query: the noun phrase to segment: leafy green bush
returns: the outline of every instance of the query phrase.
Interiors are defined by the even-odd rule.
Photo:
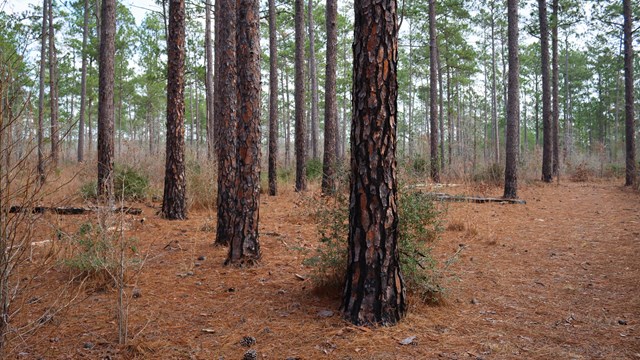
[[[442,277],[436,261],[431,254],[432,245],[443,229],[439,218],[441,211],[437,209],[435,203],[427,194],[413,192],[400,194],[398,232],[398,245],[401,267],[408,290],[414,292],[427,302],[435,302],[439,300],[444,290],[441,283]],[[340,194],[330,200],[320,200],[313,204],[321,242],[314,256],[305,260],[304,264],[313,267],[312,279],[318,287],[336,289],[341,288],[345,277],[347,261],[348,219],[349,212],[347,199]]]
[[[308,180],[316,180],[321,179],[323,172],[323,164],[321,160],[319,159],[309,159],[306,165],[306,175]]]
[[[477,172],[479,173],[474,174],[473,179],[474,182],[483,182],[499,186],[503,183],[504,179],[504,168],[498,163],[494,163]]]
[[[149,193],[149,178],[140,171],[128,166],[122,166],[116,165],[114,169],[114,194],[117,200],[140,201],[145,200]],[[94,200],[97,196],[97,181],[91,181],[82,185],[80,189],[80,194],[84,200]]]

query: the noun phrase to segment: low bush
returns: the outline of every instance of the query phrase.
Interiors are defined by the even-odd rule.
[[[320,180],[323,174],[323,165],[322,160],[318,159],[309,159],[306,165],[306,175],[308,180]]]
[[[431,254],[432,245],[442,231],[441,223],[439,218],[441,212],[429,195],[418,192],[404,192],[399,195],[398,245],[401,267],[408,290],[416,294],[426,302],[436,302],[440,300],[444,290],[442,284],[442,274],[436,261]],[[344,283],[347,261],[348,221],[349,212],[347,198],[341,194],[334,197],[321,199],[313,204],[321,242],[314,255],[305,260],[304,264],[313,268],[312,278],[317,287],[332,289],[340,289]]]
[[[116,165],[114,168],[114,195],[117,200],[138,201],[143,201],[149,196],[149,179],[147,175],[138,170],[128,166],[124,166]],[[80,194],[84,200],[94,200],[97,196],[97,181],[90,181],[82,185],[80,189]]]

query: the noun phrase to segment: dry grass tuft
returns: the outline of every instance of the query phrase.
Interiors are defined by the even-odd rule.
[[[466,227],[464,223],[462,221],[458,220],[452,220],[448,223],[447,228],[447,230],[450,231],[460,231],[458,232],[464,231]]]

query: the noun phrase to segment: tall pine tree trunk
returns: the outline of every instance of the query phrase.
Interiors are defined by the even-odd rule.
[[[430,111],[430,147],[431,177],[435,183],[440,183],[438,156],[438,127],[437,123],[438,117],[438,106],[437,102],[438,96],[438,57],[436,31],[436,0],[429,0],[429,26],[430,44],[429,48],[430,62],[430,97],[429,101]]]
[[[398,26],[395,0],[384,0],[377,2],[358,0],[354,4],[355,18],[353,106],[351,167],[351,183],[347,274],[343,297],[344,318],[358,325],[394,325],[405,315],[407,308],[403,277],[400,271],[398,247],[398,230],[396,158],[397,104],[397,38]]]
[[[517,198],[517,167],[519,140],[519,95],[520,91],[519,86],[519,72],[518,39],[519,35],[518,26],[518,0],[508,0],[507,4],[508,12],[508,88],[507,111],[506,156],[505,178],[504,197],[510,199]]]
[[[237,169],[236,158],[237,95],[236,30],[237,9],[236,0],[219,0],[215,3],[219,11],[216,15],[216,60],[225,59],[217,63],[215,98],[218,166],[217,223],[217,230],[215,244],[220,245],[228,245],[233,235],[235,219],[236,185],[236,173]]]
[[[319,131],[319,126],[318,105],[319,103],[317,77],[317,69],[315,53],[315,40],[313,16],[313,0],[308,0],[308,22],[309,40],[310,44],[309,49],[309,62],[310,80],[311,102],[310,122],[311,128],[311,143],[312,159],[319,159],[318,147]]]
[[[549,55],[548,32],[548,24],[546,0],[538,0],[539,14],[541,50],[541,63],[542,85],[543,99],[542,97],[543,109],[542,113],[543,121],[543,150],[542,179],[545,182],[552,182],[552,136],[551,101],[551,89],[549,80]]]
[[[59,157],[59,133],[58,114],[59,106],[58,102],[57,69],[57,51],[55,45],[55,39],[53,19],[53,5],[52,0],[49,0],[48,13],[49,22],[48,23],[49,29],[48,33],[49,39],[49,59],[50,103],[50,118],[51,134],[50,132],[51,150],[51,159],[54,169],[58,167]]]
[[[277,193],[277,168],[278,146],[278,69],[277,51],[276,30],[276,21],[275,0],[268,0],[269,22],[269,58],[270,62],[269,95],[269,141],[268,148],[269,152],[268,167],[269,196],[275,196]]]
[[[116,0],[102,0],[100,38],[99,88],[98,121],[98,171],[97,194],[105,200],[111,201],[113,197],[113,175],[114,139],[114,127],[115,115],[114,100],[115,62],[114,64],[115,52],[116,16]]]
[[[491,95],[492,109],[491,107],[492,125],[493,130],[492,132],[493,138],[494,162],[499,164],[500,160],[499,133],[499,129],[497,115],[497,93],[496,70],[496,60],[495,37],[495,1],[491,1],[491,44],[492,68],[491,91]]]
[[[260,187],[260,113],[261,105],[260,90],[261,80],[260,67],[259,0],[239,0],[237,12],[237,58],[238,86],[237,139],[236,212],[233,234],[229,245],[229,251],[226,263],[237,265],[252,265],[261,258],[258,234]]]
[[[306,135],[305,112],[304,66],[304,21],[303,12],[304,8],[302,0],[295,0],[295,101],[295,138],[296,178],[295,191],[304,191],[307,189],[306,176]]]
[[[558,177],[559,169],[559,106],[559,78],[558,55],[558,14],[559,7],[558,0],[552,0],[552,16],[553,20],[552,29],[552,99],[552,139],[553,143],[552,174]]]
[[[78,139],[77,162],[84,162],[84,150],[85,128],[86,91],[87,63],[87,48],[88,30],[89,8],[89,0],[84,0],[84,14],[83,31],[82,54],[81,86],[80,113],[79,118]]]
[[[625,148],[626,152],[625,161],[626,166],[625,179],[625,185],[630,186],[635,185],[637,181],[635,154],[635,131],[634,108],[634,86],[633,63],[632,15],[631,4],[631,0],[623,0],[623,5],[624,25],[623,29],[624,35],[624,52],[625,92],[625,133],[626,137]]]
[[[46,44],[47,36],[47,22],[48,14],[47,10],[48,0],[43,0],[43,10],[42,23],[41,44],[40,63],[39,78],[39,89],[38,112],[37,148],[38,158],[37,171],[40,184],[44,183],[45,179],[45,171],[44,148],[43,140],[44,136],[43,132],[44,128],[43,124],[44,120],[44,106],[45,66],[46,60],[45,58],[47,42]]]
[[[337,66],[337,0],[327,0],[326,12],[327,46],[326,57],[327,55],[326,67],[325,90],[325,116],[324,147],[322,189],[323,193],[331,194],[335,192],[335,185],[336,149],[337,143],[336,139],[338,110],[337,112],[336,88]]]
[[[205,43],[206,65],[205,83],[206,93],[206,130],[207,152],[207,157],[209,160],[213,159],[215,152],[215,125],[214,121],[215,117],[214,108],[214,74],[213,51],[211,36],[211,0],[206,0],[205,13],[206,11],[205,30]]]

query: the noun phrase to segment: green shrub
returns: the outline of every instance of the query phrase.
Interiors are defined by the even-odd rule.
[[[504,168],[498,163],[494,163],[477,172],[479,173],[474,174],[473,179],[474,182],[483,182],[499,186],[503,183],[504,179]]]
[[[443,230],[439,218],[441,211],[437,209],[433,200],[425,193],[400,193],[398,231],[398,245],[401,267],[405,282],[409,291],[413,292],[427,302],[437,302],[444,291],[441,272],[436,261],[431,254],[432,245],[438,237],[439,233]],[[313,267],[312,278],[317,286],[335,289],[341,288],[345,277],[347,261],[348,219],[349,212],[347,199],[340,194],[330,200],[320,200],[313,204],[321,242],[314,256],[305,260],[304,264]]]
[[[321,179],[323,172],[323,164],[321,160],[319,159],[309,159],[306,165],[306,175],[308,180],[317,180]]]
[[[146,199],[149,193],[149,178],[140,171],[128,166],[122,166],[116,165],[114,169],[114,195],[117,200],[142,201]],[[80,194],[84,200],[94,200],[97,196],[97,181],[91,181],[82,185],[80,189]]]

